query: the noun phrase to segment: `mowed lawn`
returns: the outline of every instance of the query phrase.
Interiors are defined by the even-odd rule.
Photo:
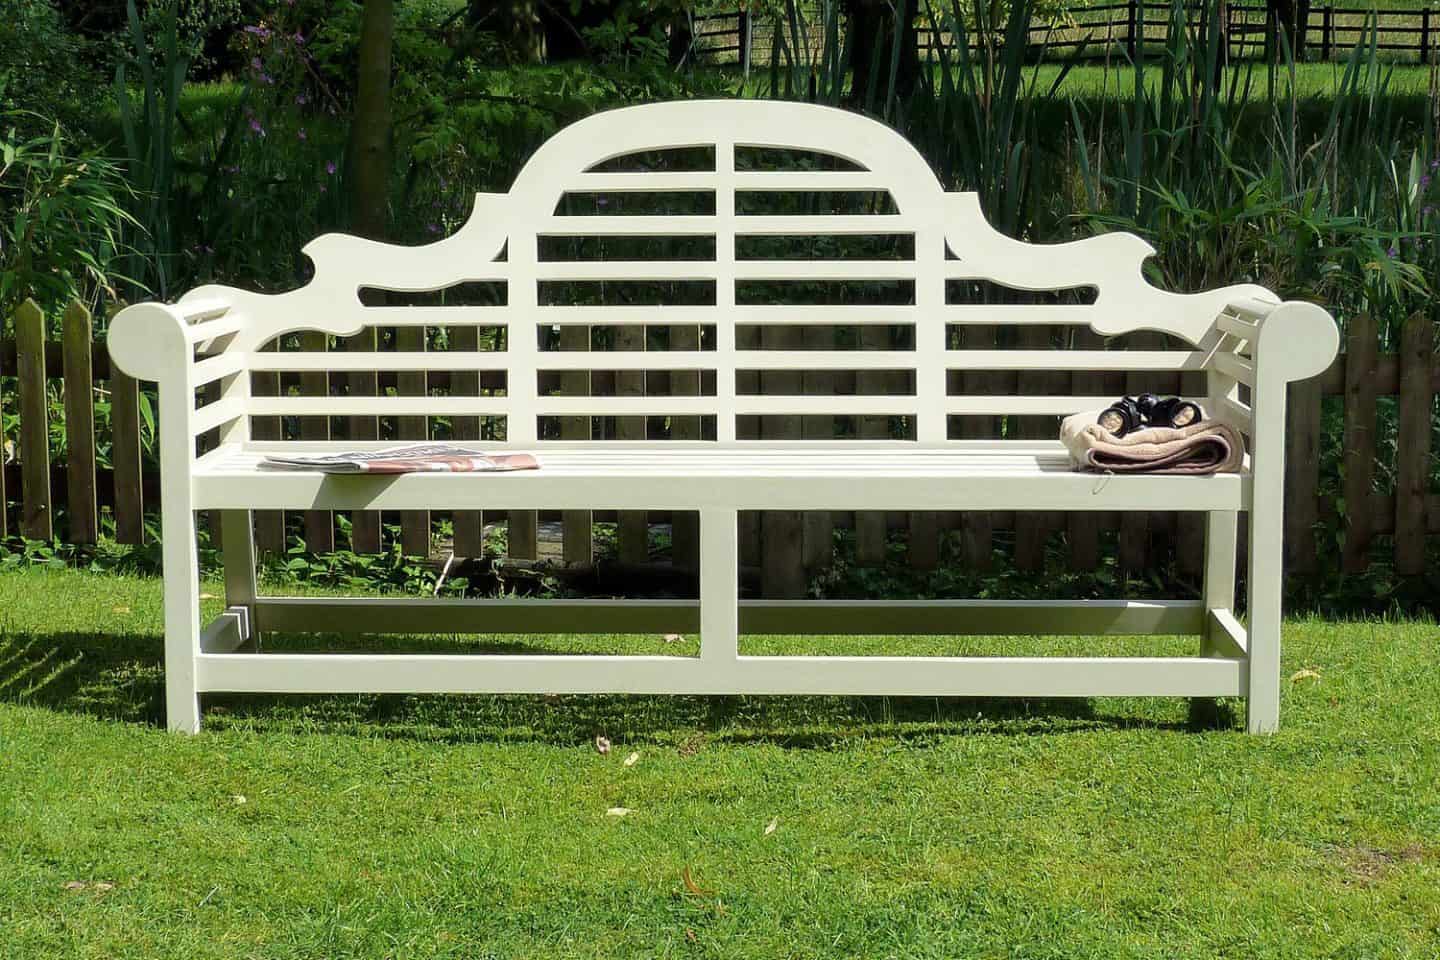
[[[0,574],[0,958],[579,957],[1435,958],[1440,952],[1440,632],[1432,623],[1290,621],[1286,629],[1283,731],[1266,739],[1239,733],[1239,705],[1157,700],[993,702],[867,698],[451,697],[219,698],[200,737],[171,736],[161,728],[160,583],[146,579],[35,569]],[[650,637],[602,640],[619,649],[690,647]],[[870,650],[933,650],[937,641],[871,640]],[[577,650],[595,642],[557,638],[545,646]],[[1057,639],[1041,649],[1083,649],[1085,641]]]

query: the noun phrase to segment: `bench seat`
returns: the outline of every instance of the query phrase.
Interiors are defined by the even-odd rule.
[[[600,449],[544,450],[540,470],[490,474],[328,475],[319,472],[262,467],[266,450],[291,455],[323,455],[355,448],[346,442],[225,444],[197,460],[193,474],[195,505],[203,509],[514,509],[691,510],[713,505],[743,510],[863,510],[880,503],[893,510],[1141,510],[1174,509],[1239,511],[1249,509],[1249,472],[1206,477],[1110,475],[1076,472],[1059,441],[972,441],[941,449],[757,449],[613,450]]]

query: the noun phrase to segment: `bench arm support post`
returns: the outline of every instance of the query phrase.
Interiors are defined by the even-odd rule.
[[[1338,351],[1339,335],[1334,319],[1321,307],[1306,302],[1288,302],[1277,305],[1258,320],[1258,337],[1252,348],[1255,365],[1255,382],[1252,389],[1252,490],[1247,557],[1247,622],[1248,632],[1247,729],[1253,733],[1275,732],[1279,722],[1286,428],[1288,383],[1318,375],[1328,367]]]

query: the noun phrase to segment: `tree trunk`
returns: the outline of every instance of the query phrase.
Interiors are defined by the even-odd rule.
[[[850,41],[852,81],[848,101],[851,108],[877,107],[883,105],[888,94],[892,60],[895,55],[895,31],[897,24],[895,7],[886,0],[844,0]],[[919,11],[919,0],[896,0],[900,7],[899,25],[902,31],[895,70],[895,94],[903,99],[913,92],[918,82],[920,70],[916,21]],[[872,77],[874,98],[871,103]]]
[[[350,146],[352,182],[352,230],[359,235],[376,239],[384,238],[388,230],[388,212],[392,124],[390,96],[391,80],[391,59],[394,27],[393,0],[365,0],[358,51],[358,83]]]

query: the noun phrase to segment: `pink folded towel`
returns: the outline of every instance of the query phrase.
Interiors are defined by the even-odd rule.
[[[1150,427],[1118,437],[1096,423],[1099,410],[1072,415],[1061,422],[1060,437],[1078,468],[1117,473],[1152,473],[1198,475],[1239,471],[1243,463],[1244,443],[1238,432],[1228,424],[1204,419],[1184,428]]]

